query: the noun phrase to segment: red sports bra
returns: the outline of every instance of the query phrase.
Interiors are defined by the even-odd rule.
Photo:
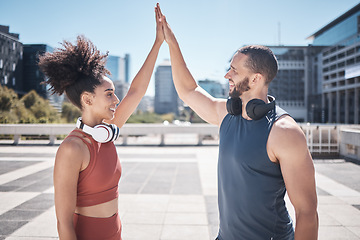
[[[91,136],[78,129],[75,129],[70,133],[68,137],[76,137],[82,140],[87,146],[90,152],[90,161],[88,166],[83,170],[79,174],[77,189],[77,207],[83,207],[92,206],[110,201],[118,197],[118,185],[121,174],[121,167],[114,143],[113,142],[103,143],[96,142]],[[86,136],[91,142],[91,144],[82,137],[75,135],[71,135],[72,132],[79,132]]]

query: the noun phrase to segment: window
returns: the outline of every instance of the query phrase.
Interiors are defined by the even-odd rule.
[[[12,66],[12,71],[15,71],[16,69],[16,63],[13,63]]]
[[[4,84],[7,85],[8,81],[6,74],[4,77]]]
[[[14,76],[12,79],[12,85],[15,86],[16,82],[16,80]]]
[[[4,60],[0,59],[0,69],[4,68],[3,67],[3,61]]]
[[[16,48],[16,42],[13,42],[12,49],[13,50],[17,49]]]
[[[346,64],[347,66],[352,65],[355,63],[355,59],[353,57],[352,59],[348,59],[346,62]]]
[[[338,63],[338,68],[344,67],[345,66],[345,62],[342,62]]]
[[[346,53],[347,56],[350,56],[354,54],[355,52],[355,48],[351,48],[353,49],[349,49]]]
[[[345,57],[345,53],[343,52],[338,55],[338,59],[341,59]]]
[[[360,34],[360,14],[357,18],[357,33]]]

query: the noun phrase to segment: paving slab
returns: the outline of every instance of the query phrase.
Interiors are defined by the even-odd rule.
[[[163,240],[182,239],[211,240],[215,239],[218,229],[217,188],[217,168],[218,146],[143,146],[140,144],[136,146],[124,146],[116,145],[123,169],[122,177],[119,186],[119,214],[122,221],[122,235],[124,240],[139,240],[146,239]],[[29,146],[23,143],[19,146],[0,145],[0,240],[53,240],[58,239],[54,204],[53,200],[52,173],[54,159],[58,145],[52,146],[33,144]],[[319,232],[319,239],[327,240],[360,239],[360,166],[341,159],[316,159],[315,163],[318,199],[318,210],[320,223]],[[286,197],[286,201],[290,215],[294,218],[295,213],[290,201]]]

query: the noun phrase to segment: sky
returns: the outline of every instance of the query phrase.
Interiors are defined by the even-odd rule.
[[[10,32],[20,34],[20,41],[24,44],[46,44],[56,49],[64,39],[75,43],[76,37],[81,34],[88,38],[103,52],[109,51],[109,54],[123,57],[126,53],[130,54],[130,78],[134,77],[142,65],[152,46],[155,39],[155,24],[154,10],[155,4],[159,2],[163,13],[176,36],[188,67],[190,71],[196,80],[208,79],[226,83],[224,76],[230,60],[234,52],[242,46],[251,44],[304,46],[312,42],[305,39],[359,3],[355,0],[202,0],[64,0],[60,1],[48,0],[0,0],[0,25],[10,26]],[[165,41],[160,50],[154,71],[157,65],[170,57],[167,45]],[[146,95],[153,96],[155,82],[153,76]]]

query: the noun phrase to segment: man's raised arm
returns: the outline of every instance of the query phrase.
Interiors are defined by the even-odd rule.
[[[157,5],[157,13],[160,21],[164,21],[163,26],[165,40],[169,46],[173,78],[174,84],[180,98],[188,105],[203,119],[211,124],[220,125],[223,119],[227,113],[226,108],[226,100],[222,99],[216,99],[209,94],[197,84],[186,65],[176,38],[160,9],[159,5]]]

